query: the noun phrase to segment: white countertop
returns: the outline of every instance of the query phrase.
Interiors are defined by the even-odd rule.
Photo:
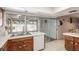
[[[31,35],[26,35],[18,36],[10,37],[9,40],[17,38],[28,37],[33,36],[42,35],[43,34],[44,35],[46,33],[38,32],[31,32],[30,31]]]
[[[79,37],[79,33],[73,33],[69,32],[67,33],[63,33],[63,35],[66,35],[75,37]]]
[[[30,32],[32,36],[33,34],[33,36],[40,35],[44,35],[46,33],[40,32]]]
[[[0,48],[2,48],[2,47],[7,41],[8,40],[14,39],[17,38],[28,37],[33,36],[40,35],[44,34],[43,35],[46,33],[38,32],[31,32],[31,35],[27,35],[17,36],[11,37],[11,33],[10,35],[1,36],[0,39]]]
[[[17,38],[29,37],[34,35],[21,35],[23,36],[18,36],[10,37],[9,40]]]

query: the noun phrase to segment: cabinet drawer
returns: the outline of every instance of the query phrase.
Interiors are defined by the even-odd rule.
[[[32,51],[33,50],[33,46],[28,44],[25,44],[21,45],[16,45],[16,50],[19,51]]]
[[[29,43],[27,44],[33,43],[33,42],[32,38],[31,40],[25,40],[23,41],[25,44]]]
[[[73,37],[71,36],[66,36],[63,38],[73,41]]]
[[[33,37],[23,37],[25,38],[20,38],[16,39],[8,40],[8,51],[32,51],[33,49]]]

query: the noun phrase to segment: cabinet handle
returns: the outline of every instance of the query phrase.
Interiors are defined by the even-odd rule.
[[[22,46],[17,46],[20,48],[22,48]]]
[[[75,45],[78,45],[76,42]]]
[[[22,45],[25,47],[27,45]]]
[[[70,43],[73,44],[73,42]]]

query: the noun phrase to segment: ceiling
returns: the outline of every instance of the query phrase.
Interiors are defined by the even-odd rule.
[[[28,15],[32,15],[44,17],[50,17],[54,18],[67,15],[78,16],[79,18],[79,7],[3,7],[3,9],[5,9],[7,11],[11,11],[16,12],[14,11],[19,12],[21,12]],[[71,10],[77,10],[77,12],[69,13],[69,11],[73,11]]]
[[[64,10],[54,14],[54,17],[56,17],[59,16],[57,17],[63,16],[70,15],[68,16],[77,17],[79,16],[79,7],[71,7],[69,8]],[[69,12],[74,10],[76,10],[76,12],[73,12],[71,13]]]

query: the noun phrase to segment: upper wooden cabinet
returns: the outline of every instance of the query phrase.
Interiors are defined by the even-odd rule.
[[[21,38],[8,40],[7,49],[9,51],[32,51],[33,49],[33,37],[24,37],[26,38]]]
[[[68,36],[64,36],[65,42],[65,49],[69,51],[79,51],[79,38],[78,37]]]

